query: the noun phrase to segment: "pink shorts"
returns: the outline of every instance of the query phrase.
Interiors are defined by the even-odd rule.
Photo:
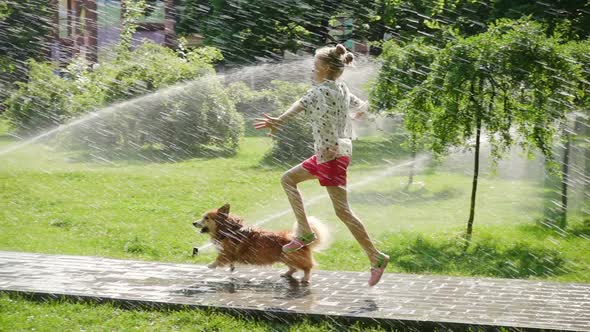
[[[308,171],[309,173],[318,178],[321,186],[346,186],[347,168],[350,162],[350,157],[346,156],[342,156],[330,161],[318,164],[316,155],[314,155],[302,162],[302,167]]]

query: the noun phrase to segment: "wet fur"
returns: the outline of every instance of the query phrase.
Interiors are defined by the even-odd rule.
[[[201,220],[193,222],[194,227],[201,228],[201,233],[209,233],[212,241],[218,251],[218,255],[215,261],[208,265],[211,268],[222,266],[229,266],[232,271],[235,263],[257,265],[268,265],[280,262],[286,264],[290,269],[281,276],[290,277],[297,271],[301,270],[305,273],[302,282],[309,282],[311,277],[311,270],[315,264],[312,254],[312,249],[320,243],[325,232],[323,226],[313,227],[320,221],[310,220],[310,225],[319,238],[314,243],[295,252],[286,254],[282,252],[282,247],[291,241],[293,231],[272,231],[244,226],[243,218],[229,213],[229,205],[227,204],[220,208],[205,213]]]

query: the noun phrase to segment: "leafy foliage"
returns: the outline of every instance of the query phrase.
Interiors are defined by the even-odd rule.
[[[424,39],[417,39],[412,42],[402,46],[393,40],[386,41],[383,46],[383,51],[379,59],[382,65],[380,72],[370,91],[370,102],[377,111],[393,114],[404,114],[406,105],[403,101],[412,90],[425,81],[430,71],[430,67],[438,50],[433,46],[425,43]],[[418,126],[423,122],[419,121],[405,122],[408,129],[407,144],[415,151],[428,145],[428,137],[424,136],[419,140],[411,133],[421,131],[417,128],[410,128],[413,126]]]
[[[575,96],[575,104],[587,113],[590,106],[590,40],[585,40],[583,41],[573,41],[563,45],[564,51],[568,56],[580,69],[579,74],[576,80],[577,84],[577,90]]]
[[[405,43],[417,37],[426,37],[429,43],[441,46],[455,38],[446,31],[452,31],[454,35],[466,37],[476,35],[487,31],[489,26],[499,19],[517,19],[528,17],[540,23],[545,27],[544,34],[550,36],[557,33],[569,40],[583,40],[590,36],[590,16],[586,14],[590,8],[590,4],[586,1],[568,0],[548,3],[535,1],[519,0],[476,1],[470,0],[430,1],[424,0],[379,0],[376,5],[372,5],[367,1],[357,1],[369,8],[373,8],[372,13],[365,15],[358,15],[352,14],[357,22],[356,26],[368,25],[365,33],[357,38],[366,37],[378,47],[386,32],[395,39]]]
[[[238,104],[241,111],[248,114],[253,117],[262,117],[262,113],[268,113],[273,116],[278,116],[284,112],[307,91],[310,85],[284,81],[272,80],[269,88],[256,91],[250,89],[242,82],[233,83],[228,88],[229,93]],[[266,155],[264,159],[269,163],[289,163],[303,160],[313,154],[313,142],[310,123],[302,114],[289,119],[283,126],[279,128],[279,132],[273,138],[273,147]]]
[[[422,53],[415,53],[417,45],[411,43],[402,49],[394,44],[385,44],[383,71],[373,91],[373,97],[388,111],[403,111],[406,127],[410,133],[412,142],[429,142],[435,155],[444,155],[454,146],[475,146],[474,175],[467,235],[470,239],[475,207],[481,134],[485,133],[490,144],[493,160],[497,161],[509,147],[519,143],[529,153],[537,147],[549,161],[553,159],[552,149],[557,123],[565,119],[565,113],[571,109],[577,87],[576,75],[580,68],[568,60],[557,38],[546,37],[544,28],[537,23],[524,19],[518,21],[502,20],[490,26],[486,32],[467,38],[459,37],[440,51],[430,53],[434,58],[422,58]],[[421,70],[427,74],[415,75],[417,65]]]
[[[394,113],[395,112],[404,112],[399,102],[405,98],[410,91],[425,80],[430,70],[430,66],[434,59],[437,49],[434,47],[425,43],[423,39],[417,39],[403,46],[391,39],[383,44],[383,51],[379,59],[382,66],[377,79],[371,91],[370,97],[372,106],[382,112]]]
[[[133,35],[136,32],[139,20],[143,17],[149,12],[149,8],[153,8],[153,6],[148,5],[145,0],[136,0],[132,1],[125,1],[125,9],[123,12],[123,17],[122,30],[120,36],[120,41],[117,48],[120,48],[119,53],[126,50],[129,50],[131,47]],[[153,0],[149,1],[153,3]]]
[[[205,37],[205,43],[221,49],[227,60],[234,62],[249,62],[257,57],[270,58],[279,58],[284,50],[296,50],[308,39],[309,33],[302,25],[302,13],[310,8],[304,4],[291,1],[273,2],[257,0],[237,1],[211,1],[187,0],[179,14],[177,31],[180,35],[198,32]]]
[[[28,60],[29,82],[25,83],[21,82],[17,83],[18,89],[9,98],[6,102],[7,111],[6,114],[12,125],[22,133],[33,133],[42,129],[57,125],[65,121],[70,113],[78,113],[75,109],[78,104],[70,103],[71,94],[78,90],[78,86],[72,81],[63,79],[55,74],[56,67],[50,64]]]
[[[488,32],[452,43],[438,53],[427,79],[412,91],[405,101],[406,121],[417,135],[434,135],[433,150],[437,153],[445,153],[450,146],[460,145],[472,138],[477,120],[481,121],[491,140],[493,157],[500,157],[503,150],[514,143],[510,130],[514,128],[525,138],[521,143],[525,148],[538,147],[546,157],[551,158],[551,145],[555,128],[554,122],[562,118],[571,105],[573,87],[568,83],[574,81],[576,69],[560,51],[557,39],[544,37],[542,26],[527,20],[515,21],[502,21],[490,27]]]
[[[172,153],[196,153],[207,147],[217,147],[226,152],[236,151],[243,128],[243,118],[236,112],[234,103],[215,76],[211,62],[221,58],[220,52],[212,48],[204,48],[177,54],[172,50],[147,42],[131,52],[124,52],[110,62],[103,63],[94,70],[90,70],[82,60],[72,63],[61,77],[55,74],[53,65],[30,61],[31,77],[28,83],[19,84],[20,88],[9,98],[7,116],[19,131],[30,134],[65,122],[71,118],[137,97],[135,100],[112,106],[103,111],[89,126],[80,125],[66,135],[73,146],[120,153],[137,152],[149,148],[162,150]],[[171,86],[181,82],[187,82],[177,86]]]
[[[377,19],[375,13],[379,2],[348,0],[338,1],[330,0],[321,2],[308,0],[269,1],[257,0],[209,0],[178,0],[180,4],[176,30],[179,35],[198,33],[204,36],[206,44],[220,48],[223,52],[226,59],[231,62],[250,62],[260,58],[269,59],[281,58],[285,49],[293,52],[301,49],[311,51],[328,43],[343,42],[345,40],[334,40],[328,33],[331,28],[341,29],[335,17],[351,17],[353,22],[353,39],[362,40],[368,34],[366,22],[373,22]]]
[[[301,161],[309,157],[313,154],[313,138],[309,121],[303,115],[299,115],[289,119],[280,130],[277,136],[273,138],[273,148],[265,158],[267,160],[283,162],[292,162]],[[309,87],[307,84],[295,84],[288,82],[272,81],[272,88],[263,91],[263,98],[267,101],[275,105],[276,109],[272,114],[276,116],[280,115],[290,107],[292,103],[299,99],[306,92]]]
[[[49,54],[50,41],[47,37],[51,35],[51,17],[54,13],[51,8],[49,0],[30,0],[26,1],[12,0],[7,0],[0,2],[0,112],[2,102],[7,98],[13,88],[13,83],[27,78],[27,65],[25,60],[30,59],[42,60]]]

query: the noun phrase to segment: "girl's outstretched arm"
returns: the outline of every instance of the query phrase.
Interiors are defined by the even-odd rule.
[[[299,99],[297,101],[293,103],[291,107],[280,116],[277,118],[281,125],[286,120],[291,117],[305,110]]]
[[[263,114],[264,118],[257,118],[254,124],[255,129],[262,129],[266,128],[270,129],[269,136],[273,136],[280,126],[289,118],[299,113],[304,110],[304,108],[299,100],[294,102],[290,108],[278,117],[272,117],[267,114]]]
[[[351,117],[356,120],[361,119],[367,115],[367,110],[368,112],[369,105],[368,101],[364,101],[359,98],[353,94],[352,93],[349,95],[350,105],[350,110],[356,110],[356,112],[351,112]]]

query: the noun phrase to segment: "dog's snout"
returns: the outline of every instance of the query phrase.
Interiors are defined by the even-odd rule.
[[[195,221],[191,224],[195,227],[202,227],[202,225],[198,222],[200,221]]]

